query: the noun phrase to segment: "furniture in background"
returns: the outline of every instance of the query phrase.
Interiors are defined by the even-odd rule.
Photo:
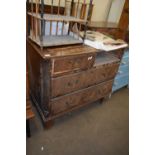
[[[27,70],[26,77],[26,133],[29,138],[31,136],[30,127],[30,120],[34,118],[35,115],[34,114],[31,107],[31,103],[29,93],[29,83],[28,76],[28,72]]]
[[[35,116],[32,110],[30,102],[31,101],[27,101],[26,104],[26,133],[28,137],[31,137],[30,124],[30,120],[32,120]]]
[[[81,29],[81,24],[85,24],[85,31],[87,26],[87,20],[88,22],[91,18],[93,7],[92,0],[89,0],[89,3],[86,3],[86,1],[80,0],[76,1],[72,0],[60,0],[56,1],[56,0],[51,1],[51,5],[49,6],[51,11],[48,13],[46,13],[44,7],[45,7],[44,2],[44,0],[41,0],[41,4],[39,4],[39,0],[31,1],[27,0],[27,38],[29,38],[34,42],[40,46],[41,48],[45,47],[54,46],[77,44],[82,44],[85,37],[85,34],[83,38],[80,37],[79,33]],[[58,2],[58,6],[54,6],[55,2]]]
[[[126,41],[127,43],[129,40],[129,26],[128,28],[129,22],[129,0],[125,0],[125,2],[122,12],[118,25],[117,23],[108,22],[106,21],[102,22],[100,21],[96,22],[90,21],[88,24],[88,28],[89,30],[98,31],[107,35],[109,34],[109,35],[114,37],[116,39],[122,39]]]
[[[107,35],[107,34],[111,36],[112,36],[117,39],[119,38],[124,40],[129,43],[129,32],[128,28],[129,22],[129,0],[125,0],[125,2],[122,13],[120,20],[118,24],[114,23],[104,22],[89,22],[88,27],[91,31],[92,30],[98,31]],[[113,92],[129,84],[129,49],[126,49],[123,57],[122,58],[120,66],[116,77],[114,83],[113,88]]]
[[[116,32],[115,36],[118,38],[122,39],[128,42],[129,40],[129,36],[128,34],[129,30],[129,26],[128,28],[129,24],[129,0],[125,0],[125,2],[121,16],[119,21],[118,28],[119,28]]]
[[[117,74],[115,78],[112,90],[114,92],[119,89],[125,86],[129,85],[129,49],[126,49],[122,58],[121,61]]]
[[[93,31],[97,31],[101,33],[104,33],[106,35],[116,39],[115,35],[116,31],[120,28],[118,28],[118,24],[117,23],[109,22],[105,22],[101,21],[103,22],[99,21],[89,21],[87,26],[89,30]],[[84,31],[84,26],[82,28]]]

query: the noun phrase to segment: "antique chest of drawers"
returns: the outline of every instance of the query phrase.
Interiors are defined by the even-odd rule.
[[[29,71],[30,87],[30,91],[31,97],[33,101],[36,106],[38,111],[45,126],[46,127],[50,126],[54,119],[70,111],[77,109],[95,101],[102,99],[109,96],[112,91],[112,87],[114,78],[118,70],[120,62],[120,58],[123,53],[123,49],[117,53],[117,51],[110,54],[111,53],[100,52],[95,49],[85,45],[77,45],[48,48],[45,48],[42,50],[36,45],[29,40],[27,40],[27,58]]]

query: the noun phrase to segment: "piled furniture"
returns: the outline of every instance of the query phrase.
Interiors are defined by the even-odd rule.
[[[116,77],[115,78],[114,84],[113,87],[113,92],[125,86],[128,86],[129,84],[129,48],[125,49],[124,55],[123,55],[119,69]],[[125,2],[122,13],[119,23],[118,27],[119,27],[118,31],[116,31],[116,37],[119,38],[126,40],[128,43],[129,41],[129,32],[128,28],[129,22],[129,0],[125,0]]]
[[[126,49],[122,58],[117,74],[115,78],[112,90],[113,92],[125,86],[128,86],[129,84],[129,49]]]
[[[26,133],[29,138],[31,136],[30,125],[30,120],[32,120],[35,116],[33,112],[31,107],[31,103],[29,93],[29,83],[28,76],[28,72],[27,70],[26,77]]]
[[[55,17],[47,15],[51,20],[66,19],[69,23],[69,27],[68,32],[70,33],[65,34],[65,38],[72,37],[72,40],[63,39],[64,35],[51,35],[46,37],[50,37],[48,41],[48,46],[45,38],[46,36],[44,32],[38,35],[42,38],[38,43],[36,40],[34,35],[32,38],[33,31],[31,30],[33,26],[31,25],[32,23],[28,26],[30,31],[27,37],[27,58],[29,70],[30,88],[30,94],[33,101],[40,115],[42,120],[45,127],[50,127],[52,124],[54,119],[62,115],[79,108],[98,100],[102,100],[110,96],[112,91],[112,87],[114,79],[119,67],[120,61],[122,57],[124,49],[115,50],[108,53],[96,49],[83,44],[84,37],[80,38],[79,33],[79,24],[82,19],[78,19],[74,17],[64,17],[59,14],[57,19]],[[92,0],[90,0],[87,20],[81,22],[85,22],[85,31],[86,31],[88,20],[90,16],[90,12],[92,3]],[[72,22],[75,24],[78,31],[75,31],[72,27]],[[39,24],[45,31],[47,30],[42,22]],[[35,19],[40,15],[36,16],[28,13],[28,14]],[[41,17],[41,21],[44,21],[48,18]],[[70,34],[76,35],[71,37]],[[37,30],[33,29],[34,33]],[[44,12],[42,9],[41,14]],[[43,6],[42,2],[40,6]],[[71,21],[67,20],[71,18]],[[53,42],[51,38],[51,37],[53,37]],[[78,7],[79,0],[77,4]],[[78,38],[73,38],[76,36]],[[59,4],[58,7],[59,10]]]
[[[84,38],[81,38],[79,34],[81,28],[81,24],[85,24],[85,31],[87,24],[87,20],[90,20],[92,12],[92,0],[90,0],[90,4],[85,2],[87,1],[79,0],[76,2],[73,0],[72,1],[66,0],[51,0],[51,12],[49,13],[45,13],[44,10],[44,0],[41,0],[41,3],[39,3],[39,0],[28,0],[27,3],[27,8],[28,24],[27,28],[28,30],[27,37],[40,46],[41,46],[41,48],[45,47],[56,46],[71,44],[78,44],[83,43]],[[57,2],[58,2],[57,7],[53,5]]]

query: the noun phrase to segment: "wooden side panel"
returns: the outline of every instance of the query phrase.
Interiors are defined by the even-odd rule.
[[[116,74],[118,70],[119,64],[120,63],[111,63],[113,64],[108,64],[101,66],[95,67],[86,71],[79,72],[77,73],[71,74],[64,76],[56,78],[52,78],[52,97],[56,97],[62,95],[73,92],[74,91],[84,88],[86,88],[95,84],[101,83],[102,82],[106,80],[113,79]]]
[[[26,73],[26,100],[29,100],[29,85],[28,74],[28,70]]]
[[[26,46],[27,54],[27,59],[28,65],[29,75],[28,73],[29,77],[30,90],[31,96],[33,93],[33,95],[38,103],[39,104],[41,104],[41,86],[40,71],[40,63],[41,59],[40,56],[34,49],[28,41],[27,44],[27,48]]]
[[[73,72],[74,71],[87,69],[92,67],[94,63],[95,59],[95,53],[91,53],[89,54],[82,55],[76,56],[70,56],[62,58],[59,58],[53,59],[51,63],[52,63],[52,72],[51,76],[55,77],[66,74],[67,73]]]
[[[50,99],[51,91],[50,93],[51,89],[50,91],[51,87],[50,88],[51,84],[51,72],[50,74],[51,68],[51,64],[49,60],[43,60],[41,63],[41,69],[40,67],[41,77],[41,103],[43,108],[44,114],[46,117],[50,115],[49,103]]]
[[[48,105],[49,105],[50,93],[50,65],[51,65],[50,61],[42,59],[42,58],[38,53],[34,47],[28,41],[27,44],[27,57],[29,72],[30,90],[30,94],[35,102],[36,102],[37,106],[39,106],[45,116],[48,116],[50,113]]]
[[[79,91],[74,92],[74,93],[63,96],[56,98],[51,101],[51,106],[52,114],[55,115],[56,115],[62,112],[72,109],[72,108],[80,106],[82,103],[82,105],[90,103],[102,98],[106,96],[111,92],[112,88],[113,80],[112,80],[94,86],[83,89]]]

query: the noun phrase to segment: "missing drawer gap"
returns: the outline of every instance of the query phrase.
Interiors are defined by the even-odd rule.
[[[95,59],[95,62],[94,66],[97,66],[111,63],[119,62],[119,59],[117,58],[113,55],[109,53],[102,51],[103,52],[98,52]]]

